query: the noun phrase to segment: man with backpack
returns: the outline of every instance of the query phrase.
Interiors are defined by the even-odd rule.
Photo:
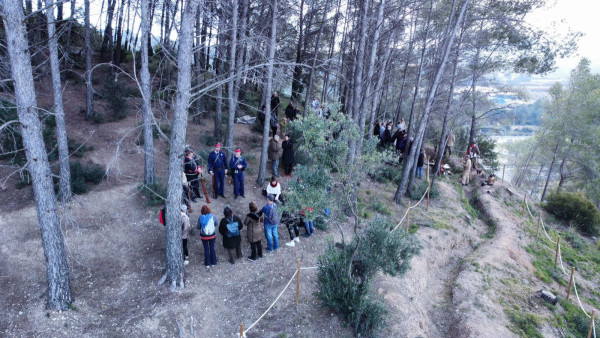
[[[276,252],[279,248],[278,231],[278,226],[281,218],[277,210],[276,204],[274,203],[275,199],[273,195],[269,194],[267,197],[267,204],[262,208],[258,214],[260,216],[265,215],[264,221],[265,235],[267,242],[267,248],[268,252],[272,253],[274,249]]]
[[[219,225],[219,232],[223,237],[223,245],[227,252],[229,257],[229,262],[234,265],[236,259],[242,258],[241,243],[241,235],[240,231],[243,227],[243,224],[239,217],[233,215],[233,213],[230,207],[225,207],[224,212],[224,216]]]

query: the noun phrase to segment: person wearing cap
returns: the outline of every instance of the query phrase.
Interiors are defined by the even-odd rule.
[[[224,191],[224,179],[227,172],[227,162],[225,153],[220,150],[221,146],[220,143],[216,143],[214,151],[210,153],[208,159],[209,173],[215,177],[215,187],[216,194],[224,198],[225,198]]]
[[[232,172],[233,179],[234,185],[234,197],[236,200],[239,194],[245,199],[244,180],[244,171],[247,167],[247,162],[245,158],[241,154],[241,149],[236,149],[235,154],[231,158],[229,162],[229,167]]]
[[[274,196],[269,194],[267,197],[267,204],[259,211],[258,216],[264,215],[264,224],[265,236],[267,240],[267,252],[272,253],[274,249],[277,251],[279,249],[278,224],[273,224],[269,221],[272,212],[276,212],[276,206],[274,202],[275,200]]]
[[[187,214],[186,215],[187,206],[183,204],[182,204],[180,208],[181,208],[181,221],[182,241],[183,253],[184,265],[187,265],[189,262],[188,258],[189,254],[188,247],[188,240],[190,227],[189,218]]]
[[[196,198],[202,198],[199,189],[199,175],[201,172],[201,168],[197,164],[194,154],[190,148],[186,148],[185,152],[184,163],[184,172],[186,176],[187,181],[190,185],[191,189],[191,199],[193,203],[197,202]]]

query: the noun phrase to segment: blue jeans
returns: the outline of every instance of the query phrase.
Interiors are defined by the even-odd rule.
[[[422,167],[417,167],[417,172],[416,172],[418,177],[421,178],[422,178],[423,167],[421,166]]]
[[[216,265],[217,263],[215,248],[214,243],[215,245],[215,238],[214,238],[210,240],[202,240],[202,243],[204,248],[205,266]]]
[[[304,222],[306,230],[306,234],[309,235],[311,235],[314,231],[314,222],[311,220],[305,220]]]
[[[273,174],[274,176],[278,176],[279,159],[280,158],[276,158],[276,159],[272,161],[272,168]]]
[[[270,251],[279,249],[278,231],[278,225],[265,224],[264,226],[265,232],[265,236],[267,240],[267,250]]]

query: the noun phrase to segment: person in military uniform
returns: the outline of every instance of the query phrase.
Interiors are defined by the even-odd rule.
[[[245,158],[241,154],[241,149],[237,149],[234,154],[231,158],[229,162],[229,168],[232,172],[234,187],[234,198],[236,199],[240,195],[245,199],[244,180],[244,171],[247,167],[247,162]]]
[[[209,154],[208,161],[209,173],[214,176],[215,187],[216,195],[225,198],[224,191],[224,179],[227,172],[227,162],[225,153],[219,150],[221,146],[219,143],[215,145],[215,150]]]
[[[185,152],[184,165],[184,173],[188,182],[190,186],[191,194],[191,198],[192,202],[196,203],[198,198],[202,198],[199,189],[200,183],[199,179],[199,175],[202,171],[199,165],[198,165],[194,154],[190,148],[186,148]]]

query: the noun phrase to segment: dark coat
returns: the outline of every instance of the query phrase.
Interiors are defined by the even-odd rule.
[[[424,163],[424,153],[422,152],[421,151],[418,157],[417,163],[417,167],[423,167]]]
[[[257,215],[257,213],[248,213],[244,221],[244,224],[247,228],[247,238],[250,243],[253,243],[262,240],[264,231],[263,230],[262,222],[262,218]]]
[[[293,120],[295,117],[295,109],[292,105],[291,103],[286,107],[285,112],[286,117],[290,120]]]
[[[273,115],[273,113],[277,114],[280,103],[280,100],[278,96],[272,96],[270,102],[270,108]]]
[[[288,141],[283,141],[282,146],[283,152],[283,156],[282,161],[283,159],[283,164],[295,164],[295,158],[292,140],[286,140]]]
[[[229,237],[228,238],[227,233],[228,233],[227,226],[230,223],[231,219],[223,218],[219,225],[219,232],[223,237],[223,244],[224,248],[229,249],[235,249],[240,245],[241,241],[241,232],[239,236]],[[234,215],[233,218],[233,222],[238,222],[238,229],[241,230],[244,224],[242,222],[238,217]]]

